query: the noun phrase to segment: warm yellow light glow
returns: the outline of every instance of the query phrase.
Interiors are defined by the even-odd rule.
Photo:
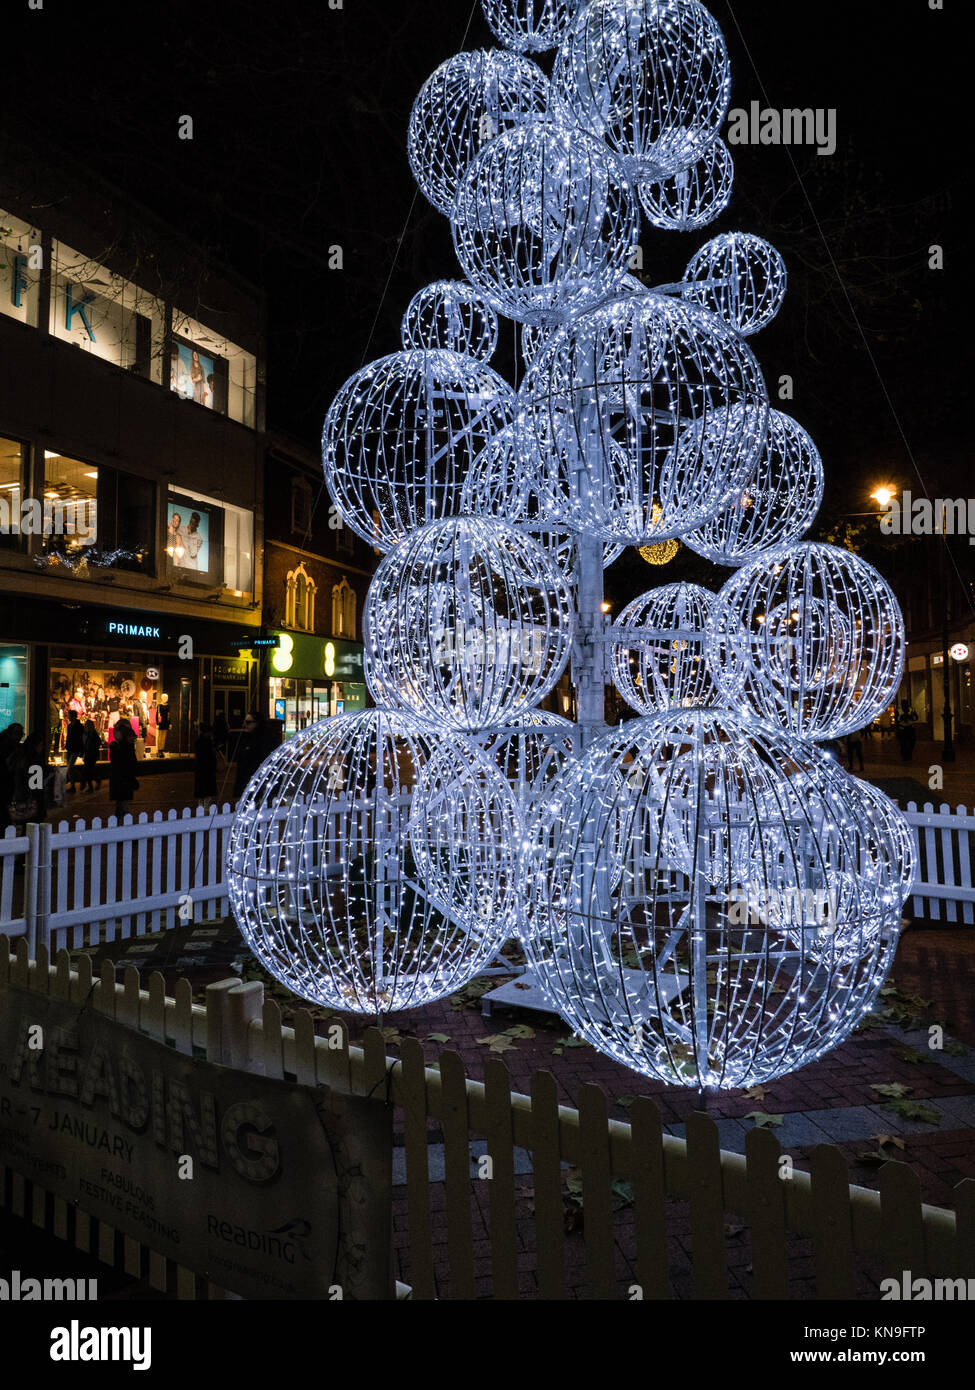
[[[887,507],[894,496],[893,490],[886,486],[879,486],[870,496],[878,502],[881,507]]]

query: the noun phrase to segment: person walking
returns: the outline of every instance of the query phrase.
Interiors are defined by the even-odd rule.
[[[11,823],[9,807],[13,797],[13,786],[12,761],[24,735],[24,726],[18,723],[12,723],[0,733],[0,833]]]
[[[239,798],[243,793],[244,789],[268,753],[264,717],[257,711],[251,711],[245,718],[242,731],[238,738],[235,752],[236,772],[234,787],[234,797]]]
[[[87,719],[84,724],[83,765],[82,791],[92,792],[101,787],[101,778],[96,776],[97,765],[101,751],[102,743],[93,719]]]
[[[214,718],[212,728],[212,737],[216,752],[221,755],[226,765],[227,755],[230,733],[229,726],[224,711],[219,711]]]
[[[896,717],[896,733],[900,748],[902,761],[911,762],[917,738],[915,726],[918,716],[910,704],[909,699],[901,699],[900,710]]]
[[[857,731],[846,735],[846,752],[848,768],[852,774],[854,767],[854,760],[858,759],[858,769],[860,773],[864,771],[863,745],[861,731]]]
[[[116,804],[115,812],[118,822],[122,820],[139,785],[136,775],[137,765],[134,734],[129,720],[123,717],[116,722],[110,752],[110,772],[109,779],[110,795]]]
[[[74,793],[77,789],[75,767],[76,762],[82,761],[84,754],[84,727],[75,708],[69,708],[67,716],[67,726],[65,736],[66,773],[67,791]]]
[[[9,760],[11,794],[8,809],[9,820],[21,835],[27,822],[38,822],[46,819],[48,768],[46,752],[47,740],[43,731],[33,731],[17,748]]]
[[[194,750],[194,795],[208,810],[211,801],[217,796],[217,766],[216,751],[210,724],[200,723]]]

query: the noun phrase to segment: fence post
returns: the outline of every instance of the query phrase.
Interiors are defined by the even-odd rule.
[[[24,912],[26,928],[25,934],[31,958],[35,958],[38,945],[50,946],[49,922],[51,897],[51,825],[44,823],[28,823],[25,828],[28,844],[25,867],[25,893]]]

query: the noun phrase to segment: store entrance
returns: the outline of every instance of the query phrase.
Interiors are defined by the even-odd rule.
[[[213,717],[223,714],[232,733],[238,732],[242,729],[248,706],[248,690],[246,686],[215,687],[213,693]]]
[[[138,658],[109,652],[86,651],[82,655],[70,649],[52,646],[49,658],[48,715],[48,756],[55,762],[65,762],[69,712],[74,711],[83,726],[90,721],[104,748],[114,740],[114,727],[120,718],[128,719],[135,735],[137,756],[141,758],[153,751],[156,741],[157,703],[162,691],[159,669],[153,657]]]

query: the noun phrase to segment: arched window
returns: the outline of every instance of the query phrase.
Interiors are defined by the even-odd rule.
[[[302,563],[286,576],[286,626],[299,630],[310,631],[314,630],[316,584],[308,575]]]
[[[356,629],[356,594],[349,584],[344,575],[342,581],[332,588],[332,635],[354,638]]]

